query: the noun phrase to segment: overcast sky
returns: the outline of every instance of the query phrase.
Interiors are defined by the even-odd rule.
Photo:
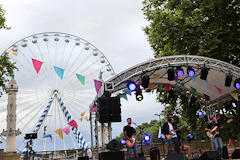
[[[147,23],[141,10],[142,8],[142,4],[141,0],[0,0],[0,3],[6,11],[5,15],[7,20],[6,24],[12,29],[10,30],[0,29],[0,51],[1,53],[13,43],[27,36],[42,32],[62,32],[75,35],[87,40],[98,48],[107,58],[109,60],[115,71],[117,73],[146,60],[153,58],[153,51],[151,50],[146,37],[142,29]],[[152,94],[148,95],[144,94],[144,100],[141,102],[136,102],[135,97],[129,97],[129,101],[122,100],[122,116],[123,122],[113,124],[113,137],[120,134],[121,131],[127,117],[132,117],[137,124],[158,118],[153,115],[155,113],[160,113],[162,108],[160,104],[155,102],[155,95]]]

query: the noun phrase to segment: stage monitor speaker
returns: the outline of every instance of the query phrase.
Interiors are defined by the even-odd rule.
[[[151,160],[160,160],[160,155],[159,148],[157,147],[154,147],[150,148],[150,154]]]
[[[139,157],[137,158],[130,158],[130,160],[145,160],[145,157]]]
[[[240,159],[240,149],[235,149],[231,157],[233,159]]]
[[[82,157],[78,157],[78,160],[89,160],[89,157],[88,156],[84,156]]]
[[[223,146],[223,153],[222,158],[225,159],[229,159],[227,146]]]
[[[122,148],[122,144],[115,139],[113,139],[113,140],[109,142],[106,146],[106,148],[112,151],[120,151]]]
[[[184,160],[184,156],[181,154],[168,154],[166,160]]]
[[[208,152],[204,152],[200,157],[199,160],[216,160],[216,159],[218,156],[218,152],[216,151],[206,151]]]
[[[100,97],[97,102],[99,107],[99,113],[97,118],[100,123],[115,122],[121,122],[121,110],[120,105],[121,107],[120,101],[120,97],[118,96],[116,97]]]
[[[101,152],[99,155],[99,160],[124,160],[124,152],[123,151],[119,152],[121,151],[117,152]]]

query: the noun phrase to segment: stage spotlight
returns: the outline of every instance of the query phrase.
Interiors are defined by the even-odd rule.
[[[232,107],[236,108],[236,106],[237,106],[235,101],[230,102],[232,103]]]
[[[182,77],[184,74],[184,72],[182,68],[180,67],[182,66],[177,66],[177,69],[176,69],[178,77]]]
[[[167,137],[163,134],[162,133],[161,137],[164,141],[166,138]]]
[[[150,135],[146,134],[144,136],[144,141],[146,142],[150,141]]]
[[[208,80],[207,79],[209,68],[205,67],[201,69],[201,72],[200,79],[204,80]]]
[[[199,111],[198,114],[199,116],[203,116],[203,112],[201,111]]]
[[[126,140],[124,139],[122,139],[121,142],[121,144],[125,145],[126,144]]]
[[[189,77],[194,77],[195,75],[195,70],[190,66],[188,66],[187,71]]]
[[[170,81],[175,80],[175,73],[173,68],[169,68],[171,69],[168,69],[168,80]]]
[[[136,90],[137,86],[135,83],[136,82],[130,81],[129,81],[127,85],[127,87],[131,92]]]
[[[150,77],[148,76],[144,76],[142,79],[142,87],[145,88],[143,89],[148,88]]]
[[[226,75],[225,81],[225,85],[226,87],[230,87],[232,82],[232,75],[228,74],[229,75]]]
[[[194,135],[193,134],[189,134],[188,137],[189,140],[193,140],[194,139]]]
[[[237,89],[240,89],[240,78],[239,78],[237,79],[236,79],[234,83],[234,87]]]
[[[136,91],[135,96],[136,94],[136,100],[138,101],[142,101],[143,99],[143,97],[141,89],[139,85],[136,86]]]

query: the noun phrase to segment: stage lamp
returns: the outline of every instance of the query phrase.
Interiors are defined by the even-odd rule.
[[[234,87],[237,89],[240,89],[240,78],[239,78],[237,79],[236,79],[234,83]]]
[[[188,66],[187,71],[189,77],[194,77],[195,75],[195,70],[190,66]]]
[[[135,96],[136,94],[136,100],[138,101],[142,101],[143,99],[143,97],[141,89],[139,85],[136,86],[136,91]]]
[[[209,68],[205,67],[201,69],[201,72],[200,79],[204,80],[208,80],[207,79]]]
[[[145,134],[144,137],[144,141],[146,142],[150,141],[150,135],[149,134]]]
[[[168,73],[167,71],[168,75],[168,80],[170,81],[175,80],[175,73],[173,68],[168,69]]]
[[[127,83],[127,87],[131,92],[136,90],[137,86],[135,83],[136,82],[130,81]]]
[[[188,137],[189,140],[193,140],[194,139],[194,135],[193,134],[189,134]]]
[[[121,142],[121,144],[125,145],[126,144],[126,140],[124,139],[122,139]]]
[[[161,137],[164,141],[166,138],[167,137],[163,134],[162,133]]]
[[[232,75],[228,74],[229,75],[226,75],[225,81],[225,85],[226,87],[230,87],[232,82]]]
[[[176,72],[177,70],[177,75],[178,77],[182,77],[184,74],[184,72],[182,68],[180,67],[182,66],[177,66]]]
[[[232,107],[236,108],[236,106],[237,106],[235,101],[233,101],[231,102],[232,106]]]
[[[203,112],[201,111],[199,111],[198,114],[199,116],[203,116]]]
[[[143,89],[148,88],[150,77],[148,76],[144,76],[142,79],[142,87],[145,88]]]

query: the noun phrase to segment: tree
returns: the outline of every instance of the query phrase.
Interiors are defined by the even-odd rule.
[[[193,0],[143,0],[143,12],[149,23],[144,29],[146,35],[156,58],[161,56],[182,55],[196,55],[210,57],[224,61],[240,67],[240,0]],[[207,117],[198,118],[197,113],[196,112],[200,109],[202,105],[199,101],[193,106],[189,108],[189,97],[183,94],[175,88],[175,97],[169,97],[169,93],[165,90],[160,90],[157,98],[159,102],[163,103],[166,107],[165,112],[170,112],[181,117],[186,122],[190,125],[190,132],[195,132],[199,138],[206,138],[202,131],[202,127],[206,125],[206,121]],[[230,125],[232,129],[228,135],[235,135],[239,136],[240,128],[238,123],[240,112],[238,108],[234,109],[230,104],[224,104],[225,108],[222,113],[225,120],[234,116],[234,122]]]
[[[15,69],[17,69],[15,65],[15,63],[11,62],[9,57],[8,53],[3,53],[0,57],[0,86],[2,89],[0,91],[0,95],[2,95],[2,92],[5,91],[6,91],[6,83],[8,82],[9,78],[10,77],[12,76]],[[0,4],[0,29],[10,29],[10,28],[6,26],[5,22],[6,20],[4,15],[5,11],[2,8]]]
[[[149,25],[144,28],[146,35],[151,46],[155,53],[155,57],[175,55],[197,55],[210,57],[222,60],[233,64],[240,67],[240,1],[220,0],[167,0],[143,0],[143,11],[146,18],[150,23]]]

